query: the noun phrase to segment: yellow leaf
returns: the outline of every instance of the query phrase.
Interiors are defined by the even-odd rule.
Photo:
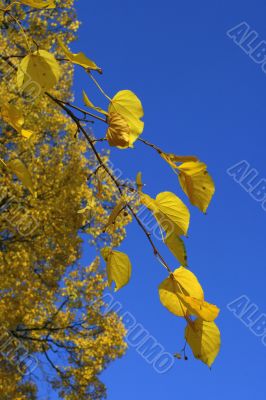
[[[170,153],[162,153],[164,152],[160,153],[161,156],[174,170],[177,169],[177,163],[181,163],[189,161],[196,161],[198,160],[196,156],[180,156]]]
[[[156,204],[156,200],[152,198],[148,195],[144,193],[140,193],[140,199],[142,204],[147,208],[154,213],[154,214],[159,212],[159,210]]]
[[[186,162],[177,167],[180,172],[179,177],[179,181],[181,186],[183,190],[189,198],[191,203],[195,206],[199,208],[202,212],[206,212],[213,195],[215,191],[215,187],[213,181],[211,177],[207,171],[207,166],[203,163],[198,161],[196,162]]]
[[[212,304],[208,303],[202,299],[197,299],[192,296],[187,296],[179,292],[178,296],[182,302],[188,310],[189,314],[194,315],[204,320],[205,321],[210,321],[208,322],[214,321],[217,317],[220,311],[218,307]]]
[[[26,188],[34,195],[34,191],[32,179],[30,174],[28,170],[22,161],[18,159],[13,159],[15,160],[12,160],[7,163],[7,167],[15,174]]]
[[[185,205],[174,193],[168,192],[162,192],[154,199],[147,195],[148,194],[141,193],[140,199],[143,205],[152,211],[154,216],[159,224],[164,230],[168,235],[174,232],[179,235],[186,235],[189,225],[190,218],[190,214],[188,209]]]
[[[177,259],[181,264],[183,266],[187,266],[187,255],[185,246],[183,240],[179,237],[177,233],[173,231],[169,235],[168,233],[165,239],[165,243],[170,250]]]
[[[99,199],[102,199],[103,197],[103,186],[102,181],[97,175],[96,173],[97,187],[97,194],[96,194]]]
[[[30,130],[23,129],[21,130],[21,134],[24,138],[28,139],[32,136],[33,132]]]
[[[158,194],[155,201],[159,211],[155,216],[159,223],[166,231],[170,233],[176,231],[180,235],[186,235],[188,230],[190,218],[190,214],[188,209],[184,203],[174,193],[168,192],[163,192]]]
[[[193,176],[196,174],[202,173],[202,172],[206,171],[206,164],[203,164],[205,163],[199,161],[195,162],[188,161],[190,162],[185,162],[178,166],[177,168],[179,171],[179,172],[184,174],[188,176]]]
[[[130,143],[129,141],[130,139],[130,129],[124,118],[119,114],[117,113],[111,113],[108,118],[108,122],[109,126],[107,130],[106,137],[107,140],[110,146],[114,146],[119,148],[122,149],[128,148]]]
[[[11,126],[19,133],[24,137],[28,139],[29,138],[30,138],[33,133],[32,131],[23,129],[24,122],[24,118],[22,112],[22,111],[12,104],[7,103],[1,106],[1,113],[3,120]]]
[[[89,108],[91,108],[95,110],[100,113],[104,114],[104,115],[108,116],[108,113],[106,111],[99,107],[95,106],[94,105],[90,100],[84,90],[83,91],[83,100],[85,105]]]
[[[183,294],[188,296],[192,296],[200,300],[204,300],[204,294],[202,288],[197,279],[195,275],[190,271],[184,267],[180,267],[171,275],[162,282],[159,287],[159,295],[161,303],[171,312],[176,315],[182,317],[186,316],[187,308],[178,295]]]
[[[105,229],[109,226],[114,223],[116,219],[127,203],[123,198],[121,198],[116,205],[112,211],[108,219],[108,221],[106,225]]]
[[[139,193],[142,193],[142,189],[144,185],[143,186],[142,179],[142,173],[140,172],[138,172],[136,179],[136,183],[137,189]]]
[[[45,8],[51,9],[56,7],[55,1],[53,0],[19,0],[20,3],[36,8],[40,9]]]
[[[18,68],[17,77],[17,84],[20,89],[22,88],[25,92],[32,90],[34,84],[36,90],[42,91],[46,91],[50,89],[56,85],[61,75],[61,69],[53,54],[50,53],[44,50],[39,50],[31,54],[30,54],[23,58]]]
[[[3,120],[9,124],[16,130],[20,130],[24,123],[24,118],[22,112],[15,105],[8,103],[7,104],[3,104],[1,107],[1,113]]]
[[[108,110],[109,114],[114,113],[118,113],[123,117],[130,128],[130,138],[129,143],[130,147],[133,147],[133,143],[137,140],[138,137],[142,132],[144,128],[144,124],[141,120],[144,114],[142,104],[138,97],[131,91],[127,90],[122,90],[117,93],[112,99],[109,106]]]
[[[196,319],[191,325],[187,325],[185,332],[185,338],[191,349],[195,357],[195,358],[199,359],[210,367],[213,363],[219,352],[221,343],[220,332],[217,326],[214,322],[207,322],[200,319]]]
[[[95,70],[100,73],[102,73],[102,69],[97,66],[95,62],[89,59],[84,53],[80,52],[76,54],[73,54],[62,41],[62,40],[58,38],[58,42],[63,51],[65,55],[71,62],[79,65],[87,69],[91,70]]]
[[[105,248],[106,249],[102,249],[101,253],[103,257],[107,263],[107,274],[109,286],[111,286],[112,282],[115,282],[116,287],[115,290],[116,291],[123,287],[129,282],[131,275],[131,262],[126,254],[119,251],[114,250],[110,250]]]

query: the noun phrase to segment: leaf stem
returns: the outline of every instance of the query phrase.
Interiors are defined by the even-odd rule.
[[[103,95],[111,102],[112,100],[104,91],[101,87],[97,81],[93,76],[90,71],[86,71],[88,72],[88,74],[92,80],[98,88]]]

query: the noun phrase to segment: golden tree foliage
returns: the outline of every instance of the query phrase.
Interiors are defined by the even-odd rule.
[[[25,93],[21,94],[17,86],[17,66],[27,50],[24,37],[18,25],[9,14],[0,13],[1,27],[0,93],[2,118],[0,144],[0,157],[2,161],[0,179],[1,189],[0,208],[0,283],[1,287],[0,312],[0,328],[24,343],[30,354],[46,354],[53,359],[53,350],[61,352],[69,361],[69,365],[58,366],[58,370],[54,370],[54,386],[65,399],[87,398],[87,392],[93,393],[94,398],[101,398],[105,389],[97,377],[110,361],[122,355],[126,347],[123,339],[125,332],[117,314],[101,316],[98,309],[106,284],[105,274],[99,268],[98,258],[88,267],[82,269],[78,262],[81,255],[81,232],[90,234],[94,244],[102,243],[112,246],[118,246],[124,236],[124,227],[130,219],[129,215],[117,222],[116,229],[106,234],[101,233],[108,222],[110,209],[116,200],[115,185],[102,171],[100,179],[96,172],[97,164],[85,139],[76,140],[76,125],[44,95],[30,102]],[[11,13],[23,24],[30,44],[36,47],[35,42],[48,52],[57,45],[57,35],[59,31],[66,42],[73,40],[78,24],[72,6],[72,1],[61,1],[63,7],[51,13],[47,10],[31,13],[27,7],[13,5]],[[8,399],[26,399],[35,398],[36,387],[30,378],[26,383],[16,367],[0,361],[0,397]],[[60,66],[63,78],[52,93],[70,101],[73,69],[70,63]],[[1,2],[1,8],[6,7],[7,2]],[[91,259],[95,258],[95,251],[91,251]],[[107,155],[103,155],[104,161],[108,160]]]
[[[156,152],[171,168],[178,178],[181,188],[192,204],[205,213],[216,189],[205,165],[194,156],[180,156],[163,152],[159,147],[140,137],[144,128],[142,104],[136,94],[129,90],[120,90],[111,98],[96,80],[95,75],[102,74],[102,69],[84,53],[73,54],[69,48],[78,25],[71,1],[40,0],[0,1],[1,45],[1,101],[2,131],[0,147],[1,185],[3,194],[1,200],[1,276],[0,325],[15,339],[27,342],[31,354],[42,355],[55,373],[52,383],[62,399],[101,399],[104,394],[104,387],[98,379],[98,375],[109,361],[123,354],[125,348],[122,323],[114,312],[103,316],[101,312],[103,292],[107,284],[97,258],[86,269],[78,264],[81,253],[81,232],[89,234],[93,245],[99,250],[105,262],[109,286],[115,283],[115,291],[129,283],[132,267],[129,257],[117,249],[125,235],[125,227],[133,218],[142,230],[156,257],[168,273],[158,290],[161,302],[173,314],[186,320],[185,338],[196,358],[211,366],[220,349],[220,333],[214,322],[219,313],[218,307],[205,301],[204,293],[195,275],[187,269],[187,256],[185,240],[190,224],[190,210],[175,193],[168,191],[158,194],[155,199],[144,193],[141,172],[134,183],[122,180],[112,170],[107,154],[98,150],[98,144],[104,142],[125,151],[139,141]],[[104,98],[106,106],[97,105],[83,92],[84,109],[74,105],[71,93],[73,66],[83,68]],[[173,271],[159,251],[152,234],[138,215],[139,205],[147,208],[159,226],[162,240],[183,266]],[[0,366],[10,385],[10,393],[15,389],[35,399],[36,388],[32,380],[19,379],[18,373],[4,362]],[[95,138],[90,129],[90,118],[105,125],[106,131],[105,137]],[[57,354],[63,352],[66,362],[60,365]],[[11,385],[11,374],[16,378]]]

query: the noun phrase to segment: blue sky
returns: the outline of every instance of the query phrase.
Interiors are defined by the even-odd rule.
[[[265,291],[265,232],[266,214],[259,201],[255,200],[225,171],[243,159],[258,172],[257,180],[266,178],[265,144],[266,73],[225,33],[244,20],[259,36],[260,40],[266,39],[265,13],[266,5],[264,1],[217,1],[135,0],[81,1],[76,3],[81,24],[78,41],[72,48],[86,52],[105,70],[100,82],[111,96],[120,89],[131,89],[142,99],[145,112],[145,129],[142,136],[166,150],[178,154],[194,154],[207,164],[216,184],[216,194],[206,216],[193,207],[189,237],[186,241],[190,269],[195,272],[203,286],[207,300],[220,306],[221,313],[217,321],[222,333],[222,350],[211,371],[188,352],[189,361],[178,361],[168,373],[160,375],[131,348],[122,359],[113,363],[101,376],[106,384],[110,400],[160,399],[164,396],[171,398],[229,399],[265,399],[265,372],[266,348],[257,336],[227,309],[227,304],[244,294],[258,307],[258,317],[266,312]],[[130,284],[114,296],[123,304],[124,311],[129,311],[171,354],[183,347],[184,322],[171,315],[159,302],[157,288],[166,275],[162,267],[157,263],[147,242],[134,223],[129,228],[127,237],[121,249],[129,254],[133,265],[133,274]],[[154,195],[162,191],[173,191],[187,201],[180,190],[175,176],[164,162],[152,151],[138,143],[133,151],[112,150],[112,160],[125,175],[134,178],[140,169],[143,173],[147,193]],[[77,72],[75,82],[77,101],[83,86],[93,99],[94,88],[84,73]],[[178,264],[168,252],[163,252],[174,269]],[[100,137],[104,134],[101,125],[96,124],[94,133]],[[88,248],[84,254],[84,262],[90,262],[90,252]]]

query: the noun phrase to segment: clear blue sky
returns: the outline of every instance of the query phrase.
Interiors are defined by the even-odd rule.
[[[189,354],[189,362],[177,361],[171,371],[160,376],[131,347],[122,359],[113,363],[101,376],[106,384],[110,400],[160,399],[166,396],[172,399],[223,399],[259,400],[265,398],[265,376],[266,348],[257,337],[225,306],[243,293],[259,306],[259,314],[266,313],[265,281],[266,271],[265,237],[266,212],[249,194],[226,173],[227,168],[244,159],[259,172],[259,178],[266,178],[266,126],[266,75],[258,65],[225,34],[227,30],[245,20],[259,35],[261,40],[266,39],[266,5],[264,1],[217,0],[191,1],[163,0],[121,0],[95,1],[79,0],[77,6],[81,25],[79,41],[71,48],[84,51],[103,67],[104,73],[101,82],[111,96],[120,89],[131,89],[142,99],[145,112],[145,128],[143,137],[157,144],[167,151],[179,154],[195,154],[207,163],[216,183],[216,194],[206,217],[193,207],[189,238],[186,242],[190,267],[197,275],[205,290],[206,298],[220,306],[221,313],[217,321],[222,333],[222,345],[221,352],[211,371]],[[170,352],[174,353],[182,348],[184,322],[171,315],[158,301],[157,285],[165,278],[165,272],[155,260],[148,244],[135,224],[129,227],[127,238],[121,248],[130,255],[133,266],[133,274],[130,284],[115,296],[155,338]],[[113,151],[112,156],[116,166],[121,168],[126,176],[134,178],[141,169],[147,192],[152,195],[167,190],[174,192],[186,200],[180,190],[175,176],[164,162],[147,148],[138,143],[132,151]],[[77,72],[75,84],[77,97],[82,86],[91,94],[95,90],[84,73]],[[169,252],[164,252],[173,267],[178,265]],[[101,125],[96,125],[95,134],[102,137],[103,131]],[[90,252],[88,248],[84,255],[84,262],[89,262]]]

